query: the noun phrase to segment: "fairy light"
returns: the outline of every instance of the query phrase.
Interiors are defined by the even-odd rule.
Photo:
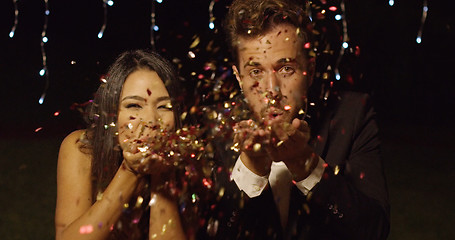
[[[334,70],[336,80],[340,80],[341,78],[338,67],[344,54],[346,48],[347,49],[349,47],[348,40],[349,42],[349,38],[347,32],[347,23],[345,15],[345,6],[344,1],[341,1],[340,3],[340,7],[341,13],[340,18],[342,21],[342,29],[343,35],[342,39],[343,39],[342,47],[340,48],[340,52],[337,59]]]
[[[106,29],[107,21],[107,5],[111,6],[115,3],[111,0],[103,0],[103,11],[104,13],[103,24],[98,34],[98,38],[101,39],[103,37],[105,29]]]
[[[423,27],[424,27],[427,16],[428,10],[428,5],[427,0],[424,0],[423,5],[422,13],[421,24],[419,28],[418,33],[416,39],[416,41],[419,45],[422,41],[422,39]]]
[[[395,2],[394,0],[389,0],[388,4],[389,2],[389,6],[393,6]]]
[[[305,8],[306,10],[307,8],[307,13],[309,18],[311,22],[313,22],[312,13],[313,15],[312,10],[312,5],[311,1],[306,1]]]
[[[213,9],[215,2],[215,0],[211,0],[210,4],[209,5],[209,28],[213,30],[215,27],[214,22],[215,18],[213,14]]]
[[[156,17],[155,8],[155,1],[159,3],[163,3],[162,2],[161,0],[152,0],[151,3],[151,16],[150,14],[151,20],[150,38],[150,43],[152,50],[155,50],[155,36],[154,32],[159,30],[159,28],[156,24],[156,22],[155,15]]]
[[[47,65],[47,58],[44,44],[47,43],[49,39],[46,35],[47,33],[48,17],[50,13],[49,9],[48,0],[44,0],[45,4],[45,12],[44,20],[43,29],[41,33],[41,40],[40,47],[41,45],[42,64],[42,68],[39,72],[39,76],[45,77],[45,84],[43,92],[40,97],[39,101],[39,104],[43,104],[49,84],[49,75]]]
[[[19,13],[17,3],[18,0],[13,0],[14,8],[14,15],[15,13],[14,21],[14,25],[13,25],[9,34],[9,37],[12,38],[14,37],[15,31],[17,27],[18,23],[18,17]]]

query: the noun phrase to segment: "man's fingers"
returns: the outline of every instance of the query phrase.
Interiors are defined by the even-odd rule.
[[[291,132],[292,130],[288,128],[291,127],[288,123],[278,122],[273,122],[271,127],[272,127],[273,136],[276,138],[275,143],[277,146],[281,145],[281,144],[289,139],[290,130]]]
[[[300,131],[305,132],[309,132],[310,130],[308,123],[306,121],[295,118],[292,122],[292,125],[294,128],[299,130]]]

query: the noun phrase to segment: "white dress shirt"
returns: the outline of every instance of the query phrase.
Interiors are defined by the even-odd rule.
[[[254,173],[245,166],[239,157],[237,160],[231,175],[231,180],[234,180],[239,189],[243,191],[251,198],[259,196],[262,192],[269,182],[273,193],[274,199],[280,213],[281,223],[284,229],[287,223],[290,195],[290,190],[293,182],[291,173],[286,166],[284,162],[272,162],[271,170],[268,176],[259,176]],[[321,180],[324,170],[324,160],[319,157],[318,165],[306,179],[294,183],[303,194],[307,195],[316,184]]]

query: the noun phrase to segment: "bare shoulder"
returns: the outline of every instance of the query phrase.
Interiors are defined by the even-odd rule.
[[[81,141],[84,138],[86,130],[80,129],[82,130],[78,130],[74,131],[65,137],[63,141],[62,142],[61,147],[71,147],[71,145],[80,147]]]
[[[61,144],[58,157],[57,172],[57,197],[55,217],[56,231],[57,235],[72,222],[83,214],[92,205],[91,186],[91,170],[92,158],[89,151],[83,151],[83,145],[85,130],[77,130],[65,137]]]
[[[58,159],[59,165],[70,165],[74,167],[78,166],[80,168],[86,169],[90,168],[91,162],[91,155],[88,150],[83,151],[83,143],[85,136],[85,130],[76,130],[65,137],[61,144]]]

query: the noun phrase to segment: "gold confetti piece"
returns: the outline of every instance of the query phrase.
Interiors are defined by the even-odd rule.
[[[194,40],[190,46],[189,48],[191,49],[196,47],[200,42],[200,40],[199,36],[195,36],[194,38],[193,36]]]
[[[167,228],[167,226],[165,223],[162,227],[161,234],[162,235],[166,232]]]
[[[155,204],[157,199],[157,195],[155,194],[153,194],[150,201],[148,205],[151,206]]]
[[[256,142],[253,146],[254,153],[255,152],[256,152],[260,151],[261,147],[261,144],[257,143]]]
[[[281,140],[281,141],[278,142],[276,146],[278,147],[284,143],[285,142]]]
[[[334,174],[337,175],[338,175],[338,174],[340,170],[339,166],[337,165],[336,165],[334,170]]]
[[[187,113],[188,112],[183,112],[180,117],[180,118],[182,121],[186,119]]]
[[[224,195],[225,190],[224,187],[221,187],[218,193],[219,198],[220,197],[223,197]]]
[[[103,193],[99,191],[97,194],[96,199],[98,201],[102,199],[103,197]]]
[[[232,147],[231,145],[231,150],[236,151],[234,152],[239,152],[240,151],[239,147],[239,143],[235,143]]]
[[[145,147],[137,147],[138,150],[142,153],[146,152],[149,148],[148,146],[143,146]]]
[[[144,197],[138,196],[135,207],[137,208],[141,206],[143,202],[144,199],[142,198]]]
[[[323,73],[323,79],[328,79],[329,77],[327,72]]]

